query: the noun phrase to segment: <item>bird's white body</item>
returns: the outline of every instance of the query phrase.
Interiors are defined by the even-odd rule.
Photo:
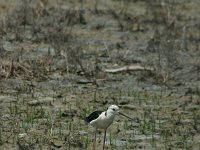
[[[92,126],[97,129],[103,129],[105,130],[112,124],[115,117],[115,115],[119,114],[119,107],[115,105],[111,105],[107,110],[102,112],[100,111],[96,111],[92,113],[87,117],[86,116],[86,121],[92,125],[90,126]]]
[[[98,129],[106,129],[112,124],[115,117],[115,114],[116,116],[119,112],[119,107],[115,105],[110,105],[112,106],[109,106],[107,110],[103,112],[98,115],[95,115],[94,119],[90,119],[89,123],[95,128]],[[93,115],[92,113],[89,117],[93,118],[92,117],[92,115]]]
[[[100,116],[96,119],[90,122],[91,126],[92,126],[97,129],[107,129],[112,123],[115,117],[115,115],[109,115],[105,112],[102,112]]]

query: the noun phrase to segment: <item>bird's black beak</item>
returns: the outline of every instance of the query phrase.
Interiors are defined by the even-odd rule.
[[[119,114],[132,120],[134,120],[134,119],[120,112],[119,113]]]

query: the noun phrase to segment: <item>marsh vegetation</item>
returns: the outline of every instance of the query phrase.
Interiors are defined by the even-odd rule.
[[[96,109],[105,110],[111,103],[119,106],[121,111],[132,117],[134,121],[118,116],[112,126],[108,131],[106,145],[109,149],[152,149],[165,150],[176,149],[195,150],[200,149],[200,48],[200,2],[195,0],[157,0],[153,1],[145,0],[49,0],[1,0],[0,7],[0,149],[14,149],[26,150],[39,149],[66,150],[75,149],[92,149],[93,128],[84,123],[84,117]],[[103,134],[99,130],[97,146],[101,148]]]

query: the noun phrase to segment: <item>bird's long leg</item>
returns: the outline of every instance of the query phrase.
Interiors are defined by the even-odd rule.
[[[105,145],[106,137],[106,130],[105,128],[104,135],[103,146],[103,150],[105,149]]]
[[[93,149],[94,150],[96,149],[96,135],[97,129],[95,129],[94,134]]]

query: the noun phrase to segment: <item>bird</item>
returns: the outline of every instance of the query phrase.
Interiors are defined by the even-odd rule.
[[[95,150],[96,144],[96,133],[98,129],[103,129],[104,131],[103,148],[103,150],[105,149],[106,132],[108,127],[113,123],[115,116],[119,114],[124,116],[132,120],[133,119],[124,114],[119,111],[119,107],[116,105],[110,105],[106,111],[100,111],[98,110],[93,112],[86,117],[85,116],[85,121],[95,128],[94,137],[93,145],[93,149]]]

